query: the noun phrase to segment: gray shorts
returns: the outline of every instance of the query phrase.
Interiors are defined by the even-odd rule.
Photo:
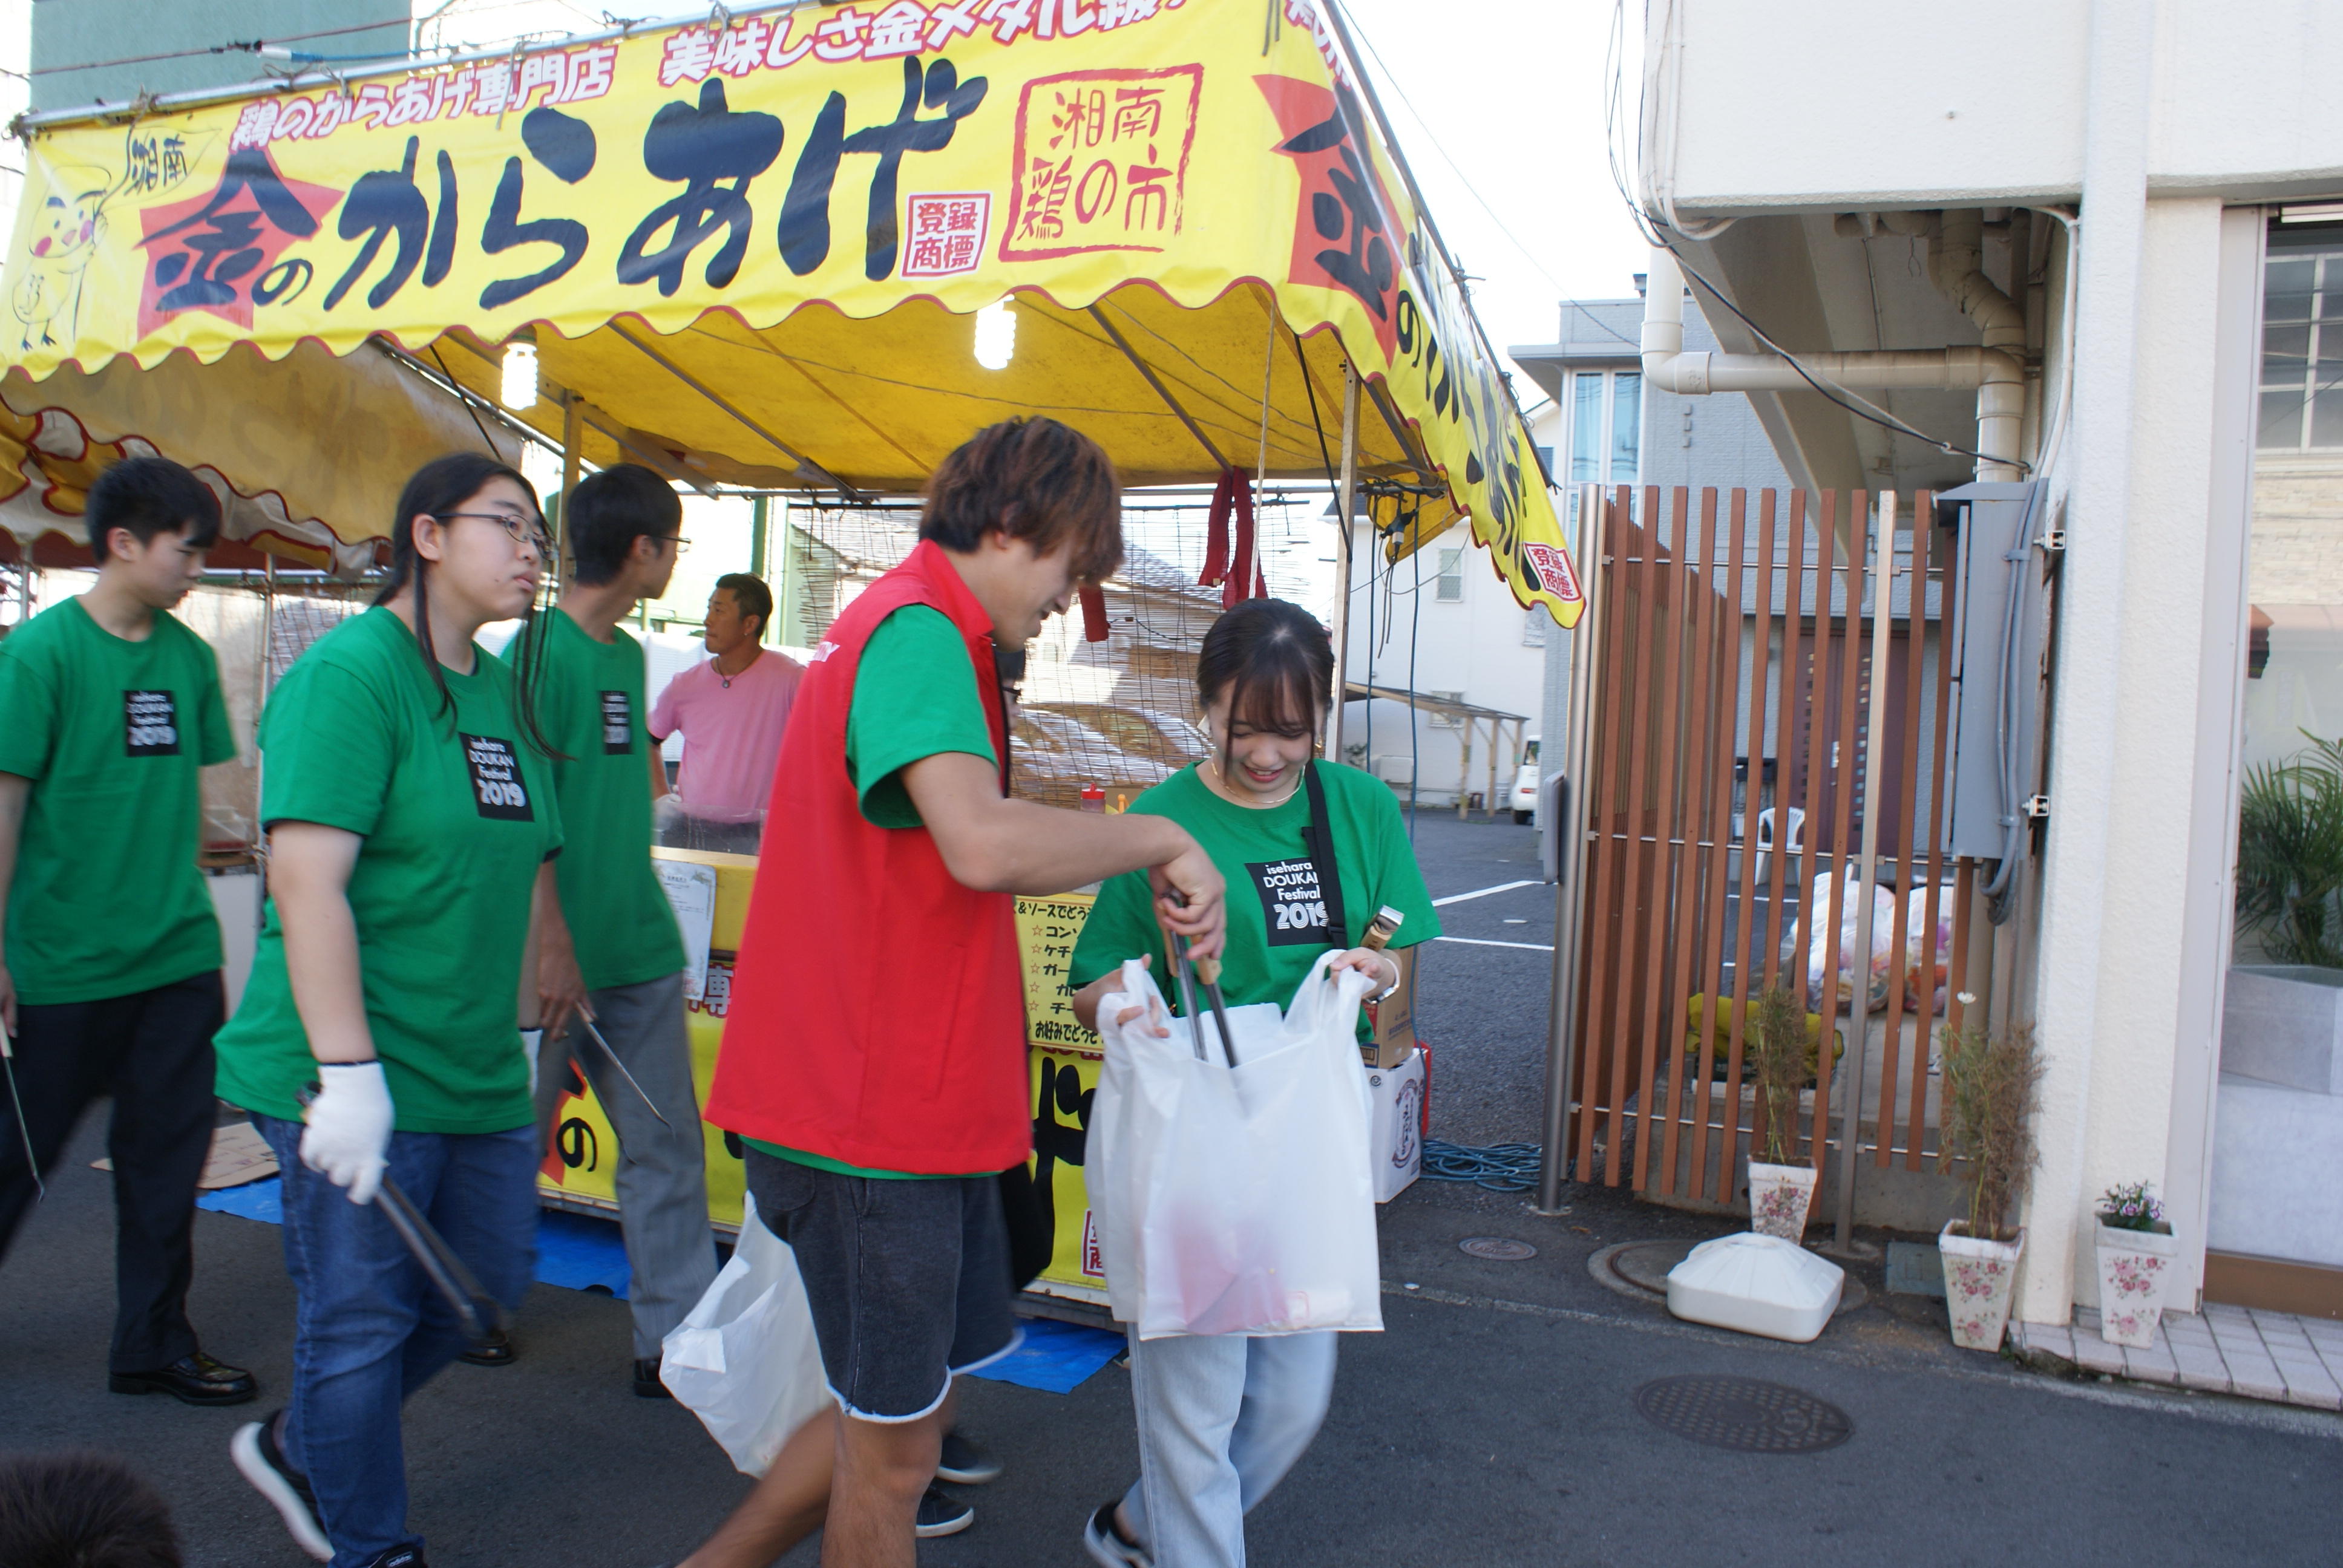
[[[980,1368],[1016,1349],[1023,1337],[1014,1312],[1008,1238],[996,1177],[892,1179],[850,1176],[774,1157],[752,1148],[745,1152],[746,1175],[760,1220],[791,1247],[806,1288],[830,1392],[849,1415],[877,1422],[906,1422],[929,1414],[941,1402],[953,1376]]]

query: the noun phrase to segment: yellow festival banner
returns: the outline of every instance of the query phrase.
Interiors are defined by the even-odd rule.
[[[35,383],[65,364],[90,373],[121,354],[147,367],[179,349],[207,364],[246,342],[274,361],[307,341],[345,356],[377,335],[421,355],[457,330],[493,347],[533,327],[548,362],[584,395],[657,373],[626,344],[625,325],[719,397],[733,389],[706,343],[769,332],[809,312],[862,324],[913,304],[961,317],[1012,295],[1077,313],[1134,284],[1192,313],[1248,285],[1269,291],[1295,346],[1328,330],[1373,386],[1362,432],[1405,425],[1520,599],[1574,623],[1583,602],[1543,474],[1512,397],[1362,104],[1342,50],[1309,1],[1225,0],[860,0],[855,4],[740,11],[493,58],[258,87],[248,96],[33,126],[21,216],[6,257],[8,357]],[[1262,415],[1260,327],[1239,353],[1224,332],[1184,342],[1176,325],[1123,350],[1196,372],[1184,384]],[[1258,465],[1250,439],[1190,445],[1159,406],[1149,414],[1192,478]],[[913,364],[891,367],[886,399],[850,410],[884,436],[938,385]],[[859,471],[873,486],[915,484],[933,460],[900,436]],[[1286,436],[1272,469],[1323,474],[1317,447]],[[768,463],[779,444],[727,427],[743,459]],[[1129,473],[1174,472],[1108,442]],[[1297,377],[1274,399],[1290,419],[1304,388]],[[961,431],[981,422],[964,397],[949,411]],[[900,352],[902,339],[879,334],[865,353]]]

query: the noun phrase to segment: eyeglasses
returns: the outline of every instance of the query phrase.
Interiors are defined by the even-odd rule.
[[[479,512],[449,512],[438,515],[443,521],[464,518],[497,523],[514,542],[531,545],[542,555],[550,555],[551,540],[541,518],[525,518],[517,514]]]
[[[678,555],[688,552],[690,547],[690,541],[679,535],[675,536],[659,536],[659,541],[672,544],[675,548]]]

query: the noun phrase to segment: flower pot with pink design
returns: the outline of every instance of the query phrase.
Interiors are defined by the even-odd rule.
[[[2112,1344],[2145,1349],[2154,1343],[2166,1295],[2177,1266],[2179,1242],[2146,1182],[2111,1189],[2099,1199],[2096,1239],[2102,1339]]]
[[[1813,1166],[1805,1164],[1779,1164],[1752,1160],[1747,1167],[1752,1230],[1758,1233],[1776,1237],[1795,1243],[1802,1241],[1819,1173]]]
[[[2011,1240],[1979,1239],[1966,1234],[1966,1221],[1949,1221],[1939,1236],[1939,1250],[1954,1343],[1960,1348],[1998,1352],[2009,1316],[2014,1283],[2026,1237],[2021,1227]]]
[[[1954,1342],[1962,1348],[1998,1352],[2004,1336],[2026,1232],[2016,1223],[2036,1161],[2033,1131],[2043,1061],[2029,1027],[2016,1024],[1993,1036],[1978,1029],[1948,1027],[1942,1032],[1944,1154],[1965,1168],[1969,1186],[1968,1217],[1946,1222],[1939,1237],[1939,1249]],[[1965,1008],[1975,1000],[1963,992]]]
[[[1746,1015],[1746,1066],[1757,1089],[1763,1118],[1763,1159],[1754,1147],[1746,1171],[1753,1231],[1797,1244],[1802,1240],[1819,1172],[1812,1164],[1792,1163],[1798,1142],[1800,1092],[1815,1069],[1808,1053],[1807,1018],[1801,1002],[1786,989],[1774,985],[1751,1000]]]

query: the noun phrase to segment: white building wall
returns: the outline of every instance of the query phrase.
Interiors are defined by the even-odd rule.
[[[1654,8],[1645,59],[1664,140],[1659,176],[1681,211],[1728,215],[1823,206],[1836,210],[2070,201],[2081,195],[2094,116],[2089,106],[2090,52],[2140,21],[2154,50],[2146,177],[2153,195],[2216,192],[2235,200],[2332,193],[2343,187],[2343,96],[2334,90],[2343,61],[2343,10],[2328,0],[1976,0],[1956,8],[1879,5],[1871,0],[1677,0]],[[1853,86],[1851,92],[1785,90],[1826,81]]]
[[[1458,693],[1466,703],[1522,716],[1527,735],[1538,735],[1545,668],[1544,646],[1523,640],[1529,617],[1471,538],[1469,525],[1458,525],[1394,568],[1385,565],[1370,530],[1361,527],[1354,537],[1354,567],[1346,668],[1349,679],[1402,692],[1412,688],[1419,693]],[[1344,718],[1345,760],[1369,766],[1405,798],[1410,776],[1412,715],[1403,702],[1348,703]],[[1464,731],[1438,725],[1430,714],[1418,711],[1413,726],[1417,799],[1421,804],[1452,806],[1456,802]],[[1443,549],[1462,549],[1463,598],[1452,602],[1437,598],[1438,562]],[[1483,721],[1474,740],[1467,792],[1489,789],[1488,727]],[[1509,788],[1517,761],[1508,725],[1498,761],[1497,789]]]
[[[2050,778],[2051,815],[2021,1009],[2036,1018],[2049,1065],[2019,1315],[2054,1322],[2093,1296],[2089,1211],[2096,1193],[2118,1181],[2163,1181],[2187,1250],[2180,1302],[2198,1284],[2205,1228],[2205,1145],[2227,930],[2226,825],[2235,809],[2232,729],[2238,604],[2203,601],[2209,567],[2241,549],[2246,516],[2225,453],[2243,421],[2220,335],[2224,204],[2343,194],[2343,6],[2302,0],[2241,5],[2213,0],[1980,0],[1957,9],[1874,5],[1862,0],[1683,0],[1652,10],[1648,114],[1658,133],[1653,184],[1692,216],[2077,202],[2081,215],[2073,423],[2053,487],[2066,532]],[[1853,95],[1782,91],[1785,81],[1880,84]]]

